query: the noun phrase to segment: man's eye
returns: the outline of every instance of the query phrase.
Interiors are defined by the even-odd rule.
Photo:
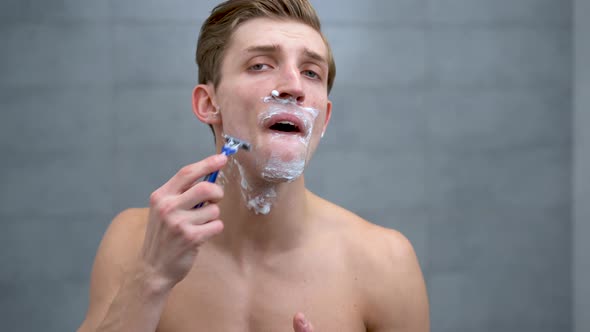
[[[268,68],[269,66],[265,64],[254,64],[256,65],[252,65],[249,69],[251,70],[258,71],[263,70]]]
[[[318,79],[320,78],[318,74],[315,72],[311,70],[307,70],[303,71],[303,74],[309,77],[314,79]]]

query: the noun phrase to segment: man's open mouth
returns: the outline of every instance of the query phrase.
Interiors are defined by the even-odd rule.
[[[264,126],[269,129],[275,132],[289,134],[293,134],[306,135],[307,131],[307,127],[305,121],[293,114],[285,112],[271,114],[264,121]]]
[[[289,121],[280,121],[271,126],[270,129],[276,131],[289,133],[296,132],[294,133],[300,132],[300,131],[299,127],[295,124]]]

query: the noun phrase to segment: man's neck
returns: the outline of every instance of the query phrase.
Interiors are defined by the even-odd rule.
[[[303,176],[290,183],[260,183],[256,185],[249,184],[248,188],[244,188],[244,183],[237,172],[232,172],[223,176],[224,197],[219,204],[221,209],[221,219],[224,223],[224,231],[212,240],[214,244],[228,251],[238,260],[267,256],[295,249],[301,246],[306,237],[310,222],[308,200],[309,196],[304,184]]]

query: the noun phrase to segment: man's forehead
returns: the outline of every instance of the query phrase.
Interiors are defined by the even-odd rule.
[[[292,20],[281,20],[265,18],[256,18],[240,24],[233,33],[230,42],[228,49],[232,49],[238,53],[246,55],[257,52],[283,52],[292,49],[294,49],[303,55],[327,63],[327,47],[319,32],[306,24]]]

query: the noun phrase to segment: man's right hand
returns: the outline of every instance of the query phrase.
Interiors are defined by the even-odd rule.
[[[204,181],[194,184],[202,177],[214,171],[221,169],[227,162],[227,156],[219,154],[209,157],[199,162],[184,167],[166,183],[151,194],[149,217],[144,241],[140,256],[142,267],[153,279],[158,285],[164,288],[171,288],[185,277],[192,267],[200,245],[223,230],[223,223],[219,219],[220,209],[217,203],[223,198],[223,190],[221,186]],[[195,205],[201,202],[209,202],[202,207],[195,210]]]

